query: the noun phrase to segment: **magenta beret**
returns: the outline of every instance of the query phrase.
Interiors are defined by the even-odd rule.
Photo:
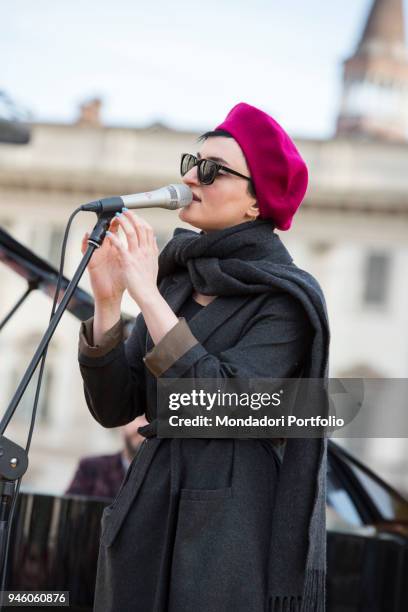
[[[290,228],[293,216],[300,205],[306,192],[308,181],[308,173],[306,165],[292,140],[279,124],[269,115],[255,107],[244,103],[238,103],[228,114],[226,118],[216,129],[221,129],[230,133],[239,144],[245,156],[255,188],[261,218],[271,218],[278,229],[285,230]]]

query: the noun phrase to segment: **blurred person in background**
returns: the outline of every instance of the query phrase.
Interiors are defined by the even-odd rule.
[[[86,457],[81,459],[77,468],[74,476],[65,494],[72,494],[111,499],[115,498],[119,490],[121,484],[132,461],[136,455],[144,438],[138,431],[139,427],[145,426],[148,422],[143,414],[129,423],[120,428],[124,446],[122,450],[114,454]]]

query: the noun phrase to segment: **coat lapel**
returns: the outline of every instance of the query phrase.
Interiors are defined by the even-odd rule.
[[[244,295],[246,296],[219,296],[209,304],[196,313],[188,322],[188,324],[193,334],[200,343],[204,343],[212,334],[241,308],[252,296]],[[163,292],[163,296],[173,311],[176,315],[186,299],[193,293],[193,287],[188,273],[173,275],[173,280]],[[150,350],[154,344],[148,331],[147,332],[147,350]]]

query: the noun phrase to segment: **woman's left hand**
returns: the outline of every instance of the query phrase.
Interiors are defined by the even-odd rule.
[[[107,237],[116,250],[120,259],[128,293],[140,307],[144,301],[150,299],[159,293],[157,286],[158,262],[159,250],[153,228],[144,219],[126,209],[116,218],[126,237],[127,246],[116,233],[107,233]]]

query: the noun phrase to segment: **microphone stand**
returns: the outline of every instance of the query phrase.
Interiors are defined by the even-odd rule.
[[[88,247],[75,273],[65,291],[64,295],[47,328],[29,365],[26,370],[20,383],[0,423],[0,576],[7,570],[4,566],[8,531],[9,527],[8,522],[11,504],[16,486],[16,481],[26,472],[28,465],[28,453],[21,447],[4,436],[4,432],[13,416],[42,356],[48,345],[63,314],[67,307],[91,257],[95,249],[102,245],[111,220],[115,214],[115,210],[97,212],[97,221],[88,240]],[[122,208],[124,202],[118,202],[117,211]]]

